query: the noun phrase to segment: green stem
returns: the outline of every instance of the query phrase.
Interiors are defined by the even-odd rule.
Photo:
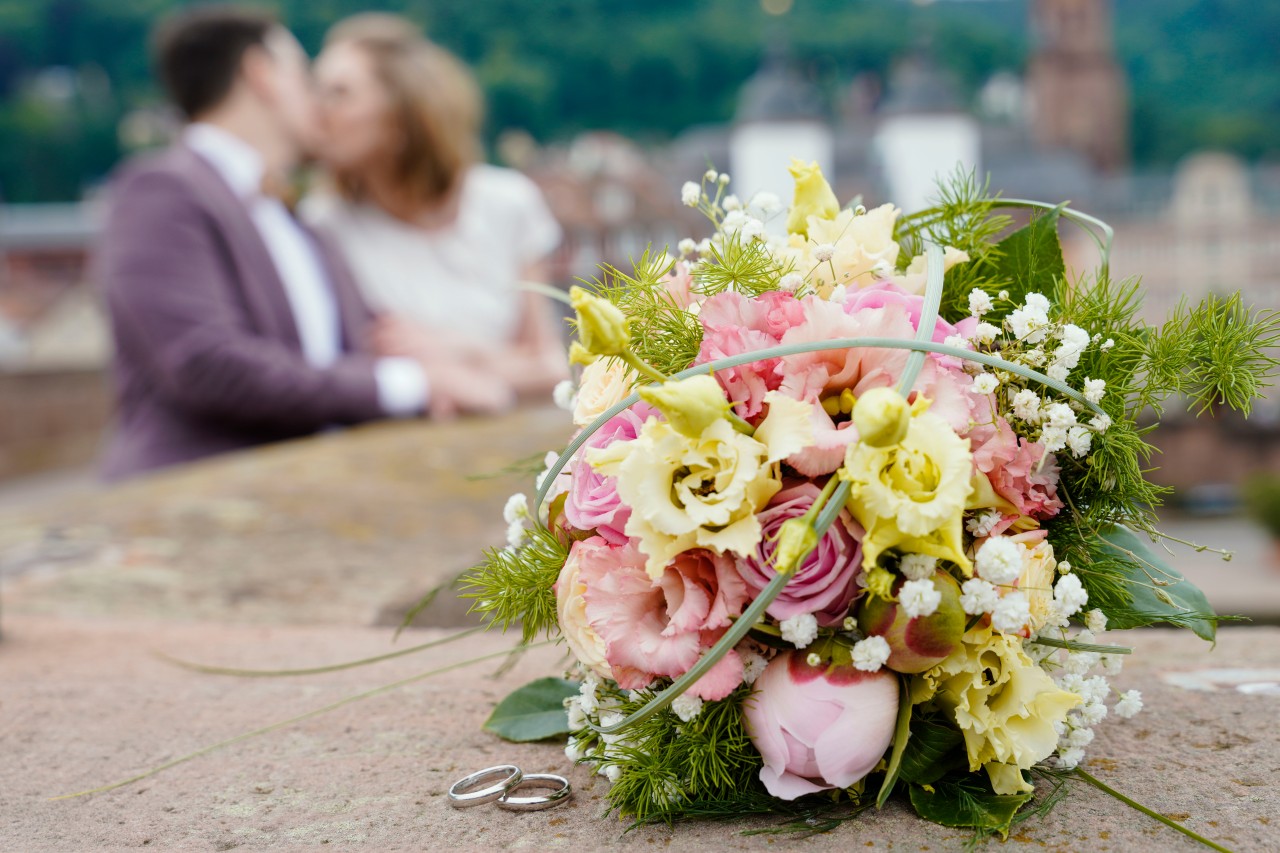
[[[328,673],[384,661],[404,656],[455,641],[476,633],[486,630],[486,626],[477,626],[434,641],[376,656],[353,661],[311,668],[271,670],[244,669],[206,665],[175,658],[163,653],[155,652],[156,657],[177,666],[202,673],[243,677],[275,677],[296,676]]]
[[[1233,853],[1230,850],[1198,834],[1179,823],[1149,808],[1122,794],[1086,772],[1081,768],[1077,767],[1074,772],[1077,777],[1132,808],[1152,818],[1182,834],[1208,847],[1221,853]]]
[[[665,383],[670,377],[658,370],[636,355],[629,347],[619,357],[639,374],[657,384]]]
[[[364,699],[369,698],[430,677],[487,660],[510,654],[508,649],[445,666],[349,697],[315,710],[218,742],[182,756],[127,779],[92,789],[49,798],[53,800],[70,799],[113,790],[155,775],[165,770],[223,748],[306,720]],[[537,646],[550,645],[552,641],[548,640],[535,644]]]
[[[790,572],[779,572],[717,642],[686,672],[642,707],[623,720],[611,726],[603,727],[587,722],[599,734],[613,734],[648,719],[667,707],[724,657],[751,629],[764,615],[766,609],[783,590],[792,577]],[[842,507],[850,486],[849,482],[841,481],[828,497],[832,498],[819,515],[819,524],[814,528],[819,542]],[[807,552],[797,560],[797,565],[802,564]],[[833,506],[836,512],[828,512]]]

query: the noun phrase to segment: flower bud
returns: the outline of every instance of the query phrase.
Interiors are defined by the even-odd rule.
[[[577,313],[577,331],[582,348],[587,352],[597,356],[618,356],[627,351],[631,341],[629,320],[622,311],[606,299],[596,296],[575,285],[569,292],[572,306]]]
[[[777,544],[774,551],[775,571],[780,574],[792,574],[797,570],[803,560],[818,544],[819,538],[813,524],[801,517],[793,517],[784,522],[779,531]]]
[[[807,236],[808,228],[807,220],[811,215],[822,219],[834,219],[839,213],[840,207],[837,198],[823,175],[816,161],[806,164],[797,158],[793,158],[789,170],[795,181],[795,191],[793,203],[786,224],[787,232]]]
[[[726,415],[731,407],[720,384],[709,375],[700,375],[681,380],[668,381],[661,384],[641,387],[638,392],[641,399],[658,409],[677,432],[691,438],[699,438],[706,428]]]
[[[906,400],[902,395],[892,388],[874,388],[860,396],[853,408],[852,417],[862,442],[872,447],[880,448],[893,446],[901,442],[906,435],[910,424],[911,412]]]
[[[573,341],[570,346],[568,357],[569,365],[590,365],[597,360],[597,356],[584,347],[579,341]]]

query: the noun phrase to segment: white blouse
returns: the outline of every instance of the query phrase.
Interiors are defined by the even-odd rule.
[[[477,164],[465,174],[456,221],[431,231],[408,224],[369,204],[348,202],[332,194],[311,196],[303,203],[302,214],[311,224],[327,233],[342,251],[370,308],[378,313],[394,313],[428,328],[448,329],[480,341],[510,341],[517,332],[523,299],[517,285],[528,266],[541,260],[558,245],[563,234],[537,186],[519,171]]]

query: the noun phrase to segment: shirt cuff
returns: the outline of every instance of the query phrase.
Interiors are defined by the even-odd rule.
[[[413,359],[400,357],[380,358],[375,365],[375,376],[380,406],[387,415],[393,417],[410,417],[420,415],[425,411],[429,397],[429,383],[425,372],[421,365]]]

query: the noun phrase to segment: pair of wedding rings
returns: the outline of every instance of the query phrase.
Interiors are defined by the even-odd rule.
[[[484,769],[463,778],[454,783],[448,791],[449,804],[455,808],[466,808],[494,802],[499,808],[514,811],[535,811],[554,807],[567,801],[572,793],[570,784],[566,778],[551,774],[524,774],[518,766],[507,764]],[[513,796],[518,790],[526,788],[549,790],[548,794],[540,796]],[[497,780],[486,787],[477,787],[493,780]]]

